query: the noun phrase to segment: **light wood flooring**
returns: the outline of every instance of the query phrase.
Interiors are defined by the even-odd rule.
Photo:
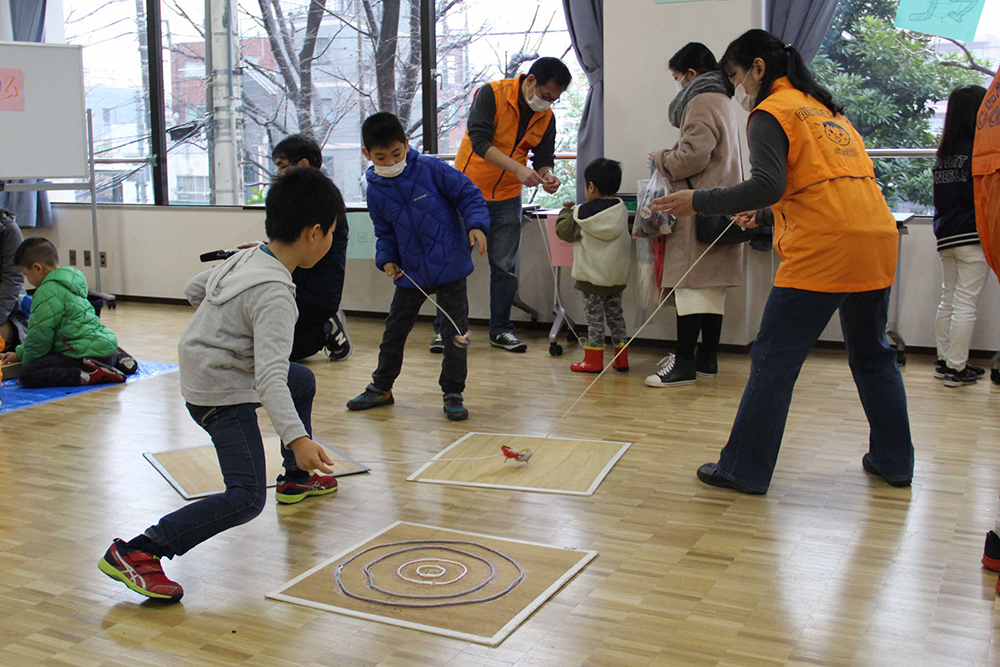
[[[220,535],[164,567],[187,591],[180,605],[149,603],[99,572],[95,565],[113,536],[129,538],[184,502],[140,454],[206,443],[207,438],[185,413],[176,373],[0,416],[0,665],[102,666],[195,665],[318,666],[501,666],[1000,665],[1000,622],[994,589],[997,577],[979,566],[985,532],[993,525],[1000,485],[1000,388],[987,383],[950,391],[932,378],[931,359],[911,355],[905,375],[917,460],[913,489],[893,489],[862,472],[868,429],[843,353],[815,352],[801,374],[771,491],[761,498],[705,487],[694,478],[697,465],[714,460],[727,437],[750,365],[747,356],[723,355],[719,379],[673,390],[647,390],[642,381],[663,351],[636,350],[630,375],[611,373],[602,379],[555,435],[635,442],[591,498],[406,483],[416,466],[374,466],[371,475],[342,478],[339,496],[279,507],[270,502],[258,520]],[[600,556],[496,650],[268,600],[263,594],[398,519],[600,552]],[[319,383],[313,420],[315,435],[356,459],[429,457],[470,430],[543,435],[592,378],[568,372],[580,353],[572,346],[562,358],[549,357],[544,333],[528,334],[529,352],[518,356],[489,348],[483,329],[473,329],[466,423],[446,422],[436,381],[441,357],[428,354],[429,326],[420,323],[412,337],[393,408],[348,414],[343,403],[364,388],[373,369],[382,324],[377,320],[350,319],[356,354],[346,362],[310,361]],[[181,307],[124,303],[103,317],[136,358],[175,363],[176,343],[191,310]]]

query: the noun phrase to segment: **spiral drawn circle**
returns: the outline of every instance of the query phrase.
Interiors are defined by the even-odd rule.
[[[458,540],[407,540],[377,545],[364,549],[337,566],[334,576],[342,593],[351,598],[380,605],[422,608],[460,605],[487,602],[498,599],[510,593],[523,581],[526,575],[520,564],[510,556],[488,546],[474,542]],[[438,594],[415,594],[390,591],[378,582],[372,569],[375,565],[395,556],[430,549],[449,552],[482,563],[486,568],[486,573],[480,581],[462,590]],[[430,558],[418,558],[404,563],[396,569],[396,575],[403,580],[420,585],[440,586],[457,583],[466,577],[470,569],[465,563],[452,559],[434,557]],[[488,559],[456,546],[472,547],[496,556],[510,563],[517,570],[517,577],[501,591],[490,595],[475,597],[467,597],[483,589],[497,578],[497,566]],[[344,568],[374,550],[392,549],[364,563],[362,570],[365,587],[384,595],[390,599],[377,598],[349,590],[343,580]],[[443,579],[448,572],[447,565],[459,565],[461,572],[448,579]],[[411,566],[416,577],[408,576],[407,572]]]

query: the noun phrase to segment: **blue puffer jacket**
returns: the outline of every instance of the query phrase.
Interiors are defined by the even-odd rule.
[[[479,229],[488,234],[490,221],[487,207],[480,191],[468,177],[439,159],[422,155],[410,148],[404,172],[392,179],[376,175],[372,166],[367,171],[367,205],[377,238],[376,251],[376,264],[380,271],[386,263],[397,263],[423,290],[431,289],[465,278],[473,272],[468,230]],[[413,284],[404,276],[394,281],[397,286],[413,288]],[[458,215],[464,217],[464,228]]]

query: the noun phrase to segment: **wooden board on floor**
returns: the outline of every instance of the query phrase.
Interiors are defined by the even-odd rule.
[[[492,459],[435,461],[427,463],[409,477],[408,481],[574,495],[592,495],[615,464],[628,449],[631,443],[606,441],[554,438],[505,434],[470,432],[436,455],[434,459],[474,459],[500,453],[501,446],[505,445],[517,450],[532,449],[533,453],[529,461],[521,463],[501,456]]]
[[[185,500],[191,500],[221,493],[226,489],[214,446],[207,445],[176,450],[142,454],[152,464]],[[268,436],[263,439],[267,472],[268,487],[276,486],[276,477],[283,472],[279,436]],[[335,471],[332,476],[337,477],[369,472],[370,468],[354,462],[332,447],[321,443],[329,450]]]
[[[22,364],[18,362],[14,362],[16,363],[4,364],[0,369],[1,374],[0,379],[5,380],[13,380],[19,377]]]
[[[269,594],[269,598],[341,614],[492,646],[500,644],[503,640],[598,555],[596,551],[577,550],[398,521],[350,549],[322,563]],[[392,602],[428,603],[401,595],[449,595],[433,602],[467,602],[445,606],[417,607],[381,604],[348,596],[345,590],[359,596]],[[383,592],[374,590],[367,583],[364,567],[368,564],[372,580]],[[467,593],[462,593],[488,580],[484,587]],[[351,561],[354,556],[374,546],[372,550]],[[512,589],[519,576],[518,565],[524,578]],[[510,591],[490,601],[474,601],[499,595]],[[491,580],[489,564],[495,568],[495,575]],[[336,575],[342,565],[341,584]],[[418,567],[431,568],[420,575]],[[513,563],[495,552],[508,556]],[[450,583],[433,583],[451,579]],[[441,546],[464,552],[449,551]]]

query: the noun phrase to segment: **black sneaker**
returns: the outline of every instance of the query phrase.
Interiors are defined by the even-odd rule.
[[[948,369],[946,360],[938,360],[935,365],[934,376],[937,379],[944,379]]]
[[[444,411],[450,421],[462,421],[467,419],[469,415],[468,410],[464,407],[462,394],[446,394],[444,397]]]
[[[116,352],[116,360],[114,367],[125,375],[130,376],[136,373],[139,369],[137,361],[123,349],[119,347]]]
[[[958,387],[971,385],[976,383],[978,379],[977,374],[971,368],[967,367],[961,371],[957,371],[948,367],[944,380],[944,386],[953,388]]]
[[[695,383],[697,377],[695,360],[686,360],[673,355],[669,355],[661,361],[661,367],[656,374],[648,376],[644,381],[647,386],[660,388],[665,387],[676,387]]]
[[[993,384],[1000,385],[1000,369],[991,369],[991,380]]]
[[[720,488],[731,489],[743,494],[752,495],[764,495],[767,491],[759,491],[748,487],[738,482],[733,481],[721,475],[715,463],[701,465],[697,471],[697,476],[699,480],[708,485]]]
[[[706,354],[698,352],[695,362],[696,376],[703,378],[713,378],[717,376],[718,372],[717,354]]]
[[[383,392],[372,385],[368,385],[363,393],[352,399],[347,402],[346,406],[349,410],[356,411],[368,410],[373,408],[391,405],[395,402],[391,390]]]
[[[911,485],[911,479],[900,480],[892,481],[885,479],[872,460],[870,454],[867,453],[863,455],[862,463],[864,470],[870,474],[883,478],[890,486],[897,487],[907,487]]]
[[[442,335],[439,333],[434,336],[429,346],[430,353],[443,354],[445,347]]]
[[[1000,571],[1000,537],[991,529],[987,534],[984,547],[984,554],[981,560],[982,565],[987,569],[996,572]]]
[[[513,333],[507,332],[498,335],[490,334],[490,342],[492,346],[501,348],[512,352],[521,353],[525,352],[527,348],[526,344],[517,339]]]
[[[981,377],[985,375],[986,369],[982,367],[980,367],[967,363],[966,368],[970,369],[978,376],[976,377]]]
[[[332,331],[328,336],[325,344],[329,358],[333,361],[343,361],[349,358],[353,352],[353,346],[345,324],[346,317],[341,317],[335,316],[331,319],[332,327]]]

